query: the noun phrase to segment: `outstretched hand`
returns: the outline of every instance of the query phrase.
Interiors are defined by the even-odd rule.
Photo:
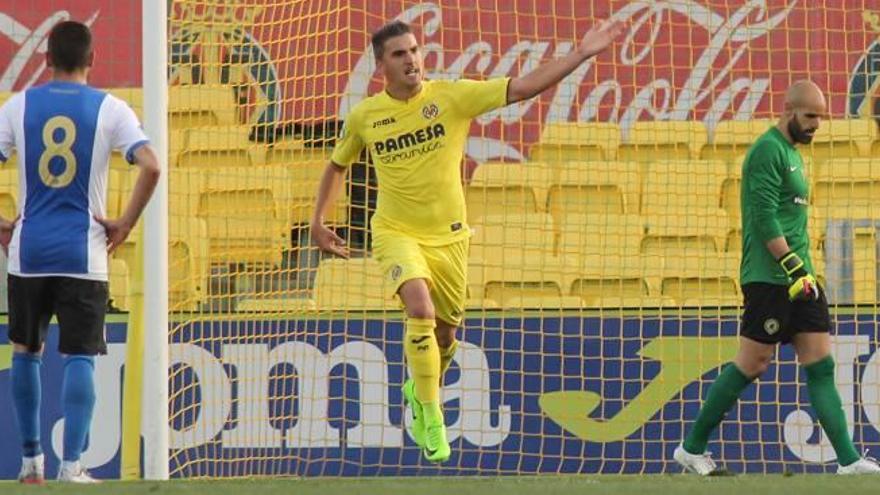
[[[603,51],[624,31],[625,23],[618,20],[614,21],[602,20],[591,28],[585,35],[579,46],[579,50],[585,57],[591,57]]]
[[[332,253],[344,258],[349,258],[349,252],[345,241],[332,230],[322,224],[312,224],[311,229],[311,237],[315,243],[322,251]]]

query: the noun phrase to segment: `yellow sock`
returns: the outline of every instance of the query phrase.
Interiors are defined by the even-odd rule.
[[[450,366],[456,351],[458,347],[459,342],[457,340],[453,340],[450,346],[446,347],[439,347],[440,355],[440,372],[441,380]]]
[[[407,318],[406,323],[406,329],[404,339],[404,351],[408,364],[410,374],[415,383],[415,396],[421,403],[439,403],[440,357],[439,349],[434,332],[436,322],[432,319],[425,319]]]

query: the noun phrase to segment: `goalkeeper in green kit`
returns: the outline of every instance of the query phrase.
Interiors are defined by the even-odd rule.
[[[686,471],[702,475],[714,474],[718,468],[706,449],[709,437],[746,387],[766,370],[778,344],[792,344],[806,376],[810,403],[837,456],[839,474],[880,474],[880,466],[873,460],[859,455],[850,437],[840,397],[836,389],[830,337],[831,322],[825,292],[817,283],[809,252],[807,229],[809,190],[801,157],[795,145],[810,143],[826,110],[825,98],[820,89],[811,81],[798,81],[790,87],[785,96],[785,111],[778,123],[761,136],[748,151],[742,170],[741,203],[743,240],[740,276],[744,299],[744,311],[741,322],[739,350],[733,362],[726,365],[710,388],[701,410],[683,443],[674,450],[674,458]]]

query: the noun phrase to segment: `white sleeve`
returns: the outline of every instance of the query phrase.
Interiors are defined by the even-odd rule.
[[[15,138],[15,133],[14,116],[18,114],[19,98],[17,94],[5,102],[0,109],[0,161],[5,163],[10,157],[13,151],[16,147]]]
[[[113,99],[114,110],[111,113],[113,121],[111,125],[110,147],[115,151],[121,152],[129,163],[134,163],[134,152],[142,146],[149,143],[149,140],[145,134],[133,110],[129,107],[127,103],[115,97],[108,95],[107,97]]]

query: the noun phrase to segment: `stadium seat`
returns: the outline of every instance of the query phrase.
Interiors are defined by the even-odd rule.
[[[539,142],[532,146],[529,155],[531,160],[552,164],[569,161],[604,160],[615,160],[620,139],[620,128],[616,123],[600,122],[556,122],[545,125]]]
[[[641,215],[680,215],[695,209],[700,210],[719,208],[721,186],[728,177],[726,163],[715,160],[672,160],[668,161],[657,161],[647,164],[642,178],[641,201]]]
[[[315,311],[317,307],[314,300],[305,298],[252,298],[239,301],[236,306],[236,312],[268,313],[293,314],[309,313]]]
[[[724,251],[730,253],[741,253],[742,245],[742,233],[740,223],[735,225],[731,225],[725,240],[725,247]]]
[[[111,307],[119,310],[126,311],[130,310],[130,279],[129,268],[124,260],[112,257],[109,261],[109,282],[108,287]]]
[[[876,203],[877,199],[880,195],[880,159],[874,158],[855,158],[851,159],[836,159],[825,161],[816,167],[814,175],[815,186],[812,203],[823,209],[838,211],[847,208],[868,206]]]
[[[648,279],[644,276],[646,260],[637,256],[599,255],[582,256],[576,265],[566,264],[563,279],[563,284],[569,295],[580,297],[585,306],[594,307],[604,305],[611,299],[616,298],[622,301],[636,301],[652,295]]]
[[[638,211],[638,203],[640,183],[637,162],[624,163],[612,162],[569,162],[560,168],[547,193],[547,207],[557,223],[566,223],[565,216],[594,213],[617,214]]]
[[[184,129],[203,126],[232,125],[236,123],[236,107],[233,92],[230,86],[210,85],[174,85],[169,87],[169,94],[168,107],[170,127]]]
[[[593,254],[602,255],[638,256],[645,229],[644,219],[638,215],[620,214],[615,215],[589,214],[567,216],[564,224],[560,225],[559,256],[564,259],[565,265],[576,265],[585,260],[584,256]]]
[[[706,209],[693,209],[678,215],[652,215],[644,217],[646,229],[639,251],[644,255],[653,255],[669,257],[711,256],[723,250],[729,229],[728,214],[722,209],[704,208]]]
[[[683,256],[666,258],[662,272],[661,295],[672,298],[681,305],[691,305],[698,306],[703,305],[701,299],[711,301],[710,306],[717,305],[738,305],[741,301],[741,293],[738,285],[739,273],[739,261],[735,255],[723,255],[710,258],[696,259]]]
[[[555,260],[556,235],[552,219],[548,214],[535,213],[531,214],[488,215],[481,218],[480,222],[471,225],[473,232],[470,242],[470,257],[482,260],[487,264],[499,267],[520,267],[526,265],[542,265]]]
[[[493,278],[486,282],[484,292],[486,298],[497,301],[500,307],[521,307],[523,301],[529,301],[533,304],[540,300],[562,301],[562,289],[557,281],[524,278],[517,274],[509,273],[507,277],[503,279]]]
[[[0,169],[0,216],[6,219],[10,219],[15,218],[18,213],[19,176],[17,164],[14,157],[6,162]]]
[[[325,160],[311,160],[280,163],[276,162],[271,163],[283,166],[288,170],[291,182],[291,193],[290,200],[283,205],[290,216],[290,225],[304,225],[309,223],[313,213],[318,186],[329,161]],[[346,224],[348,206],[345,191],[338,196],[335,204],[329,214],[325,214],[325,221],[328,225],[332,224],[341,225]]]
[[[130,168],[126,170],[115,168],[110,168],[108,176],[108,183],[105,207],[108,218],[118,218],[123,212],[128,203],[138,172],[137,168]]]
[[[320,162],[325,166],[330,160],[332,152],[332,148],[317,147],[307,147],[305,140],[285,139],[274,143],[267,148],[265,160],[267,164],[277,164],[292,165],[303,162]]]
[[[773,126],[774,122],[770,120],[726,120],[717,123],[712,134],[711,142],[704,145],[700,152],[700,158],[704,160],[721,160],[734,165],[738,157],[744,154],[755,141],[759,137]]]
[[[169,274],[168,287],[169,307],[171,311],[191,311],[198,310],[199,304],[205,302],[208,296],[209,274],[209,242],[206,223],[202,219],[171,214],[169,218]],[[129,277],[133,280],[138,266],[137,243],[142,242],[143,226],[142,220],[136,229],[132,231],[128,239],[113,253],[113,259],[123,260],[128,268]]]
[[[471,254],[468,265],[468,284],[471,297],[475,299],[483,298],[492,300],[504,308],[508,303],[508,299],[518,297],[560,297],[564,295],[561,288],[562,267],[554,257],[548,255],[543,259],[528,259],[524,264],[502,263],[497,260],[478,257]],[[520,252],[512,256],[518,259],[526,258]],[[535,249],[538,249],[537,243],[533,243]]]
[[[109,93],[126,102],[133,110],[140,119],[142,119],[143,111],[143,90],[139,87],[125,87],[123,88],[110,88],[106,90]]]
[[[206,167],[259,165],[264,163],[265,157],[265,150],[263,145],[249,142],[249,128],[245,126],[232,126],[220,127],[214,126],[190,129],[186,133],[184,148],[179,152],[176,163],[178,167]]]
[[[641,121],[634,123],[628,134],[628,138],[620,146],[618,152],[618,158],[623,161],[637,161],[678,160],[694,158],[698,158],[701,149],[708,141],[706,128],[701,122],[693,121]]]
[[[876,121],[868,119],[833,119],[822,122],[815,135],[811,145],[803,147],[802,153],[806,156],[810,156],[815,163],[831,159],[870,157],[872,144],[878,136]]]
[[[176,168],[168,171],[168,182],[169,186],[168,199],[169,207],[169,215],[190,216],[196,216],[198,213],[199,201],[199,193],[205,186],[205,174],[203,169],[195,168]]]
[[[199,305],[208,298],[210,269],[209,265],[210,253],[207,223],[203,220],[198,218],[172,216],[169,220],[169,304],[172,309],[180,311],[197,310]]]
[[[555,296],[542,295],[538,296],[520,295],[515,295],[505,299],[500,307],[506,309],[550,310],[569,309],[580,309],[583,305],[581,297],[567,295]]]
[[[526,162],[521,164],[513,163],[484,163],[476,168],[470,183],[466,189],[466,196],[468,215],[468,223],[477,223],[485,215],[538,213],[542,208],[546,195],[546,189],[550,181],[550,174],[545,164],[540,162]]]
[[[723,182],[721,186],[721,194],[720,203],[722,208],[728,215],[732,222],[738,222],[741,216],[741,179],[737,177],[728,177]]]
[[[379,264],[373,258],[354,258],[350,259],[323,259],[318,268],[314,285],[314,297],[317,311],[374,310],[386,309],[391,310],[398,308],[399,304],[389,297],[390,290],[386,288],[386,277],[384,277]]]
[[[200,190],[197,215],[206,220],[210,242],[210,258],[212,263],[219,262],[230,264],[243,263],[255,263],[277,265],[281,262],[282,250],[289,245],[288,217],[281,206],[290,196],[291,181],[285,167],[263,166],[259,167],[227,167],[206,172],[204,179],[204,187]]]

